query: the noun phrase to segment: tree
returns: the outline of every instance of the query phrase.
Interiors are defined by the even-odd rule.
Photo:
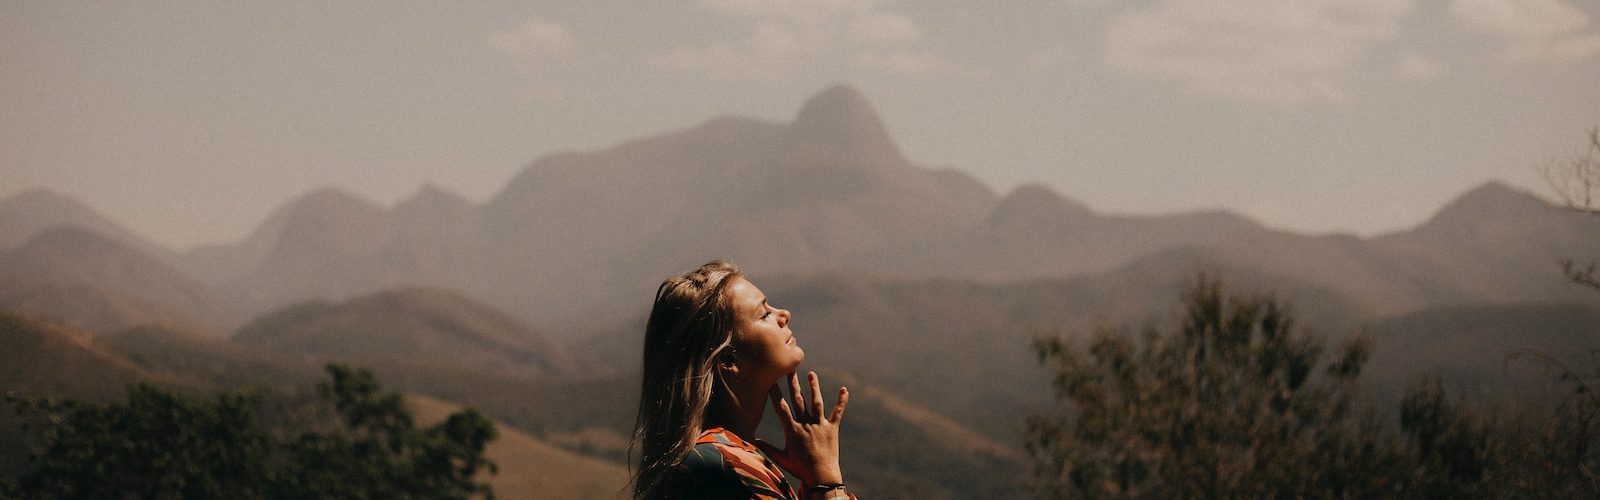
[[[1039,357],[1054,373],[1053,386],[1064,407],[1060,414],[1029,417],[1027,448],[1035,463],[1032,487],[1042,497],[1292,497],[1307,494],[1336,497],[1367,496],[1395,490],[1399,478],[1391,473],[1400,458],[1375,430],[1377,423],[1355,412],[1356,380],[1369,352],[1360,337],[1342,346],[1333,358],[1325,360],[1321,341],[1295,332],[1294,318],[1272,299],[1223,295],[1219,282],[1202,276],[1186,297],[1182,325],[1170,334],[1147,328],[1137,340],[1110,330],[1099,330],[1083,345],[1058,337],[1041,338],[1034,344]]]
[[[1558,400],[1547,413],[1539,418],[1526,419],[1520,443],[1531,454],[1543,458],[1531,472],[1543,478],[1542,482],[1569,491],[1581,491],[1593,496],[1600,496],[1600,394],[1596,385],[1600,383],[1600,350],[1590,350],[1592,374],[1588,376],[1543,353],[1522,353],[1515,357],[1530,359],[1542,367],[1559,388]],[[1585,153],[1547,164],[1544,175],[1552,190],[1569,209],[1592,215],[1600,215],[1600,127],[1590,128]],[[1563,272],[1572,283],[1600,292],[1600,277],[1596,261],[1582,262],[1569,258],[1560,261]]]
[[[1405,394],[1400,405],[1400,427],[1406,439],[1404,451],[1407,475],[1404,490],[1411,496],[1442,499],[1494,497],[1499,478],[1491,469],[1507,469],[1501,461],[1511,458],[1505,451],[1496,428],[1497,422],[1481,417],[1462,401],[1450,402],[1441,380],[1436,377],[1428,377]]]
[[[207,399],[193,398],[148,385],[131,385],[127,402],[102,405],[83,402],[6,397],[18,413],[31,417],[36,446],[31,468],[8,487],[11,495],[34,498],[435,498],[494,497],[488,484],[477,482],[481,471],[494,472],[494,464],[483,457],[486,443],[496,437],[492,423],[471,409],[452,414],[440,424],[418,429],[398,393],[383,391],[370,371],[329,364],[330,381],[318,384],[318,393],[337,412],[339,423],[330,430],[266,429],[254,409],[260,397],[233,391]]]
[[[471,408],[452,414],[442,423],[418,430],[399,393],[382,391],[371,371],[329,364],[330,381],[318,384],[318,393],[332,401],[348,431],[332,433],[306,433],[286,444],[288,462],[272,490],[272,496],[283,498],[466,498],[476,493],[493,498],[489,484],[475,482],[480,470],[495,471],[494,465],[482,457],[487,442],[496,436],[492,423]]]
[[[1600,215],[1600,126],[1589,131],[1589,144],[1584,153],[1546,165],[1543,171],[1545,179],[1560,200],[1570,209],[1589,214]],[[1564,272],[1574,283],[1600,291],[1600,283],[1595,260],[1583,265],[1574,259],[1565,259],[1560,262]]]
[[[251,398],[238,393],[222,394],[208,400],[190,399],[150,385],[131,385],[126,404],[99,405],[77,401],[25,400],[8,395],[18,413],[39,416],[38,437],[44,444],[33,453],[31,470],[20,477],[14,486],[27,498],[123,498],[136,495],[167,498],[261,498],[268,482],[269,436],[253,415]]]

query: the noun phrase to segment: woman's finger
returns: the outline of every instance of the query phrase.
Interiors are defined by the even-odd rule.
[[[812,421],[817,421],[822,418],[824,406],[824,401],[820,391],[820,381],[815,371],[808,371],[808,380],[810,388],[811,402],[809,409]]]
[[[829,417],[829,422],[836,423],[840,422],[845,411],[848,400],[848,389],[842,386],[839,391],[839,395],[836,404]]]
[[[796,420],[800,420],[806,417],[805,413],[806,409],[797,373],[789,373],[790,391],[791,396],[794,400],[794,411],[799,412],[796,416]]]

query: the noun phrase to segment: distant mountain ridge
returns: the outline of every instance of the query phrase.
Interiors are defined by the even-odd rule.
[[[612,312],[619,297],[647,298],[660,278],[714,258],[730,259],[757,276],[859,271],[886,278],[974,279],[994,283],[1108,273],[1125,266],[1194,271],[1204,266],[1251,268],[1346,296],[1373,314],[1390,314],[1450,303],[1574,299],[1577,293],[1557,278],[1554,260],[1600,255],[1600,221],[1561,212],[1542,200],[1495,181],[1468,191],[1418,228],[1379,237],[1311,236],[1274,231],[1235,213],[1217,211],[1148,216],[1104,215],[1047,187],[1027,184],[1001,196],[964,173],[920,167],[907,160],[866,98],[849,86],[834,86],[807,100],[790,123],[735,117],[718,118],[687,129],[625,142],[601,151],[556,153],[536,160],[481,206],[431,184],[391,208],[334,188],[313,191],[279,208],[242,242],[193,250],[176,258],[180,268],[215,290],[231,307],[246,317],[307,300],[337,301],[399,287],[422,286],[456,289],[567,341],[623,322]],[[0,221],[29,217],[0,211]]]
[[[82,202],[67,196],[44,189],[31,189],[0,200],[0,249],[13,248],[26,242],[45,229],[56,226],[73,226],[92,231],[166,262],[175,262],[177,254],[130,231]]]

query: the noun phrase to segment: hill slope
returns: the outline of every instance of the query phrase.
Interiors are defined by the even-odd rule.
[[[497,422],[498,437],[488,445],[484,455],[497,464],[498,472],[490,481],[498,498],[582,498],[587,499],[632,498],[627,489],[629,478],[627,469],[622,465],[574,453],[546,443],[515,428]],[[459,405],[419,394],[407,394],[407,402],[419,424],[428,425],[444,420],[450,413],[461,410]]]
[[[359,363],[408,364],[423,366],[473,367],[478,370],[534,376],[570,374],[578,368],[575,360],[563,347],[510,316],[460,294],[442,289],[408,288],[354,298],[341,303],[312,302],[294,306],[260,317],[240,329],[233,339],[237,343],[285,356],[345,360]]]
[[[0,249],[13,248],[33,238],[41,231],[54,226],[74,226],[103,235],[131,248],[166,262],[176,261],[177,254],[151,242],[116,223],[80,201],[49,190],[36,189],[19,193],[0,201]]]
[[[41,231],[21,247],[0,253],[0,307],[26,310],[45,315],[103,334],[145,323],[155,323],[174,328],[206,332],[217,332],[231,325],[233,318],[227,305],[207,287],[161,260],[95,232],[71,226],[54,226]]]

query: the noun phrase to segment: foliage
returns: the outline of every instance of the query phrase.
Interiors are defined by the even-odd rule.
[[[1368,350],[1359,338],[1345,345],[1334,358],[1324,359],[1322,342],[1293,333],[1293,318],[1270,299],[1222,296],[1218,282],[1203,277],[1186,298],[1184,319],[1178,331],[1166,335],[1150,328],[1137,340],[1103,329],[1083,345],[1059,338],[1042,338],[1034,345],[1042,361],[1052,368],[1057,396],[1065,405],[1059,414],[1030,416],[1027,447],[1034,464],[1032,487],[1041,498],[1158,497],[1343,497],[1397,496],[1411,498],[1600,497],[1600,401],[1594,390],[1600,371],[1587,378],[1546,356],[1523,355],[1543,364],[1559,393],[1547,408],[1521,408],[1507,414],[1485,413],[1461,400],[1451,400],[1438,378],[1428,379],[1407,391],[1399,406],[1398,436],[1369,415],[1358,414],[1358,381]]]
[[[1290,497],[1309,492],[1338,497],[1373,495],[1391,486],[1380,472],[1394,458],[1373,436],[1371,420],[1358,418],[1353,407],[1356,380],[1368,354],[1361,339],[1345,344],[1331,361],[1324,362],[1323,345],[1315,339],[1293,334],[1293,318],[1272,299],[1222,296],[1220,283],[1203,277],[1187,297],[1185,318],[1178,331],[1168,336],[1149,328],[1137,341],[1108,330],[1099,331],[1083,348],[1061,338],[1041,338],[1035,346],[1041,360],[1052,366],[1057,397],[1071,403],[1074,416],[1033,416],[1028,423],[1028,449],[1036,463],[1034,488],[1046,497],[1189,497],[1201,492],[1222,497]]]
[[[103,406],[79,401],[25,400],[7,395],[19,413],[43,416],[39,437],[45,444],[33,454],[33,469],[20,477],[15,486],[28,497],[55,498],[122,498],[133,492],[149,492],[150,496],[191,498],[260,497],[268,481],[265,464],[269,450],[269,436],[251,413],[251,399],[241,394],[221,394],[210,400],[191,399],[143,384],[130,386],[127,403]]]
[[[1400,426],[1406,437],[1405,452],[1409,474],[1406,478],[1410,491],[1426,498],[1487,498],[1491,487],[1489,470],[1494,460],[1506,458],[1493,433],[1493,421],[1480,417],[1463,403],[1449,401],[1441,381],[1436,378],[1429,378],[1407,393],[1400,404]]]
[[[1508,462],[1509,489],[1525,496],[1578,497],[1600,498],[1600,395],[1596,391],[1600,382],[1600,350],[1590,350],[1590,361],[1593,371],[1587,375],[1569,367],[1550,356],[1538,353],[1518,353],[1515,358],[1525,358],[1542,368],[1555,391],[1554,397],[1546,406],[1525,411],[1505,427],[1504,436],[1516,458]]]
[[[127,402],[101,405],[77,401],[31,400],[8,394],[7,400],[19,413],[30,417],[36,442],[31,468],[0,491],[0,496],[39,498],[122,498],[131,496],[162,498],[465,498],[477,495],[493,497],[488,484],[475,481],[481,470],[494,471],[494,465],[483,457],[485,444],[496,436],[492,423],[471,409],[450,415],[445,422],[418,429],[398,392],[384,392],[370,371],[329,364],[330,381],[318,384],[318,393],[335,408],[341,422],[331,430],[266,429],[255,410],[260,397],[236,392],[223,393],[210,399],[195,399],[144,384],[130,386]]]

